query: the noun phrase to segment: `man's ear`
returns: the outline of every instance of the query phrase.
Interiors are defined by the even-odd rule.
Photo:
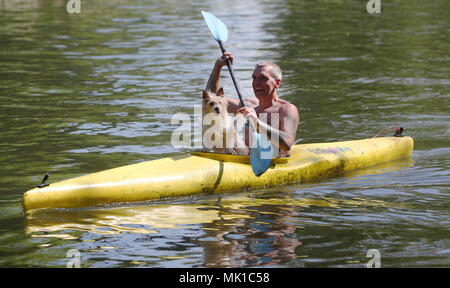
[[[216,95],[219,96],[224,96],[224,92],[222,87],[217,91]]]
[[[276,82],[276,88],[279,88],[282,82],[282,80],[281,79],[277,79]]]
[[[209,99],[210,97],[209,93],[205,90],[203,90],[203,100]]]

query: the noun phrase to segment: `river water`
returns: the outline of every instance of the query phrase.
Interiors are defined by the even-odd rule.
[[[212,1],[141,1],[135,0],[81,1],[81,13],[68,14],[65,1],[0,1],[0,267],[65,267],[72,259],[71,248],[79,251],[80,267],[366,267],[370,248],[379,251],[381,267],[441,267],[450,265],[450,225],[449,186],[450,143],[448,1],[381,1],[381,15],[368,14],[365,1],[255,1]],[[412,157],[344,174],[334,178],[267,189],[172,199],[167,201],[117,207],[48,212],[25,217],[21,206],[22,194],[40,182],[47,171],[52,182],[120,166],[186,153],[171,146],[172,116],[179,112],[193,114],[214,62],[221,53],[201,17],[200,10],[210,11],[225,22],[230,34],[226,48],[235,54],[235,69],[245,96],[252,96],[251,73],[258,60],[277,61],[284,73],[279,95],[298,106],[301,119],[297,135],[298,143],[326,142],[370,138],[390,125],[399,125],[416,141]],[[230,77],[224,72],[221,80],[226,94],[236,98]]]

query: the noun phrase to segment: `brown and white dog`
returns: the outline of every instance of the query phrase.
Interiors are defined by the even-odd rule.
[[[215,94],[210,91],[203,90],[202,109],[203,123],[202,128],[203,144],[204,150],[219,153],[223,153],[244,155],[248,155],[249,151],[245,144],[243,137],[243,129],[245,121],[244,117],[240,114],[234,116],[228,113],[227,110],[228,102],[224,96],[222,87]]]

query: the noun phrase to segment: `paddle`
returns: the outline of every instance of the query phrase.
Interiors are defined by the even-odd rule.
[[[253,137],[253,141],[256,141],[256,147],[253,143],[254,148],[251,148],[250,156],[250,160],[253,172],[256,176],[260,176],[267,170],[270,165],[273,153],[273,148],[269,140],[266,135],[258,134],[252,120],[249,121],[251,128]],[[218,43],[224,55],[225,51],[223,44],[228,40],[228,31],[226,25],[216,17],[210,13],[203,11],[201,11],[205,22],[211,32]],[[226,63],[239,98],[241,104],[244,108],[246,106],[244,102],[236,79],[235,79],[233,67],[229,59],[228,58]]]

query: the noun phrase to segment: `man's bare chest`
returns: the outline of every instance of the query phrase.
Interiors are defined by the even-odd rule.
[[[257,109],[258,107],[255,108],[255,112],[257,113],[259,119],[264,122],[270,125],[271,125],[272,121],[276,121],[277,123],[280,119],[280,115],[279,114],[280,107],[274,107],[272,106],[265,109]]]

